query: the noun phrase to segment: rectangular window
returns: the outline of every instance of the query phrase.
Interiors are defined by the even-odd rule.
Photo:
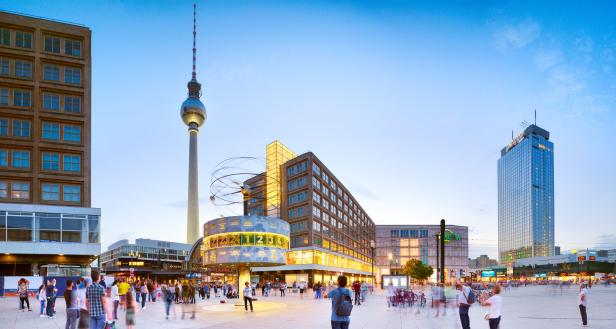
[[[8,151],[6,150],[0,150],[0,167],[8,167]]]
[[[64,127],[63,139],[64,141],[75,142],[80,142],[81,138],[80,133],[80,126],[66,125]]]
[[[56,53],[60,53],[60,38],[57,37],[45,36],[45,51],[50,52]]]
[[[23,107],[30,107],[31,105],[31,93],[30,91],[22,90],[14,90],[13,93],[13,104],[14,106]]]
[[[8,197],[8,186],[7,182],[3,181],[0,181],[0,198],[4,199]]]
[[[76,68],[74,68],[66,67],[64,71],[65,76],[64,77],[64,82],[66,83],[77,84],[81,84],[81,73],[80,69]]]
[[[1,88],[0,91],[0,105],[8,105],[9,103],[9,90],[6,88]]]
[[[43,122],[42,138],[44,139],[53,140],[59,140],[60,136],[60,124],[56,123]]]
[[[44,97],[43,105],[44,109],[49,110],[55,111],[59,111],[60,105],[60,97],[59,95],[49,94],[44,94],[43,99]]]
[[[9,64],[9,60],[6,58],[0,58],[0,74],[5,75],[9,75],[10,73]]]
[[[31,78],[32,72],[32,66],[31,62],[26,61],[16,60],[15,63],[14,71],[14,75],[17,77],[24,78]]]
[[[59,154],[57,153],[52,153],[44,152],[42,155],[42,169],[45,170],[51,170],[58,171],[59,169]]]
[[[51,65],[46,64],[44,67],[44,80],[51,81],[60,81],[60,68],[59,66]]]
[[[0,28],[0,45],[6,46],[10,46],[10,30],[5,28]]]
[[[63,155],[63,171],[79,172],[80,170],[80,155]]]
[[[76,113],[80,113],[81,111],[81,104],[80,97],[74,96],[64,96],[64,111],[67,112]]]
[[[43,184],[42,185],[42,200],[47,201],[58,201],[59,199],[59,185],[57,184],[53,184],[45,183]]]
[[[27,182],[12,182],[11,185],[11,198],[14,199],[21,199],[26,200],[30,198],[30,184]]]
[[[17,31],[16,32],[16,40],[15,47],[28,48],[28,49],[32,48],[32,34],[27,32]]]
[[[81,41],[75,40],[70,40],[66,39],[65,42],[65,54],[75,56],[81,56]]]
[[[66,202],[80,202],[80,190],[81,192],[80,186],[76,185],[64,185],[63,188],[63,200]]]
[[[0,119],[0,136],[8,136],[8,120],[6,119]]]
[[[13,122],[13,136],[16,137],[30,137],[30,122],[26,120],[22,120],[14,119]]]
[[[12,167],[14,168],[25,169],[30,168],[30,152],[28,151],[14,150],[12,152]]]

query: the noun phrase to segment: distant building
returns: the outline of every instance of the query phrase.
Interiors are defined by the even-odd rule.
[[[487,255],[480,255],[480,256],[474,259],[469,259],[469,267],[471,270],[476,269],[483,269],[489,267],[496,266],[498,265],[498,261],[494,259],[490,259]]]
[[[554,255],[554,160],[553,156],[554,146],[549,139],[549,132],[535,125],[531,125],[518,136],[501,151],[501,156],[498,162],[498,232],[499,262],[509,264],[521,259],[533,257],[548,257]]]
[[[86,275],[95,256],[100,253],[100,209],[91,207],[91,30],[84,26],[4,12],[0,12],[0,229],[0,275]]]
[[[557,256],[561,254],[561,250],[560,246],[555,246],[555,255]]]
[[[105,273],[117,277],[140,279],[149,278],[161,282],[168,279],[171,280],[183,275],[184,267],[185,262],[193,245],[189,244],[164,241],[147,239],[136,239],[134,244],[129,243],[129,240],[125,239],[116,242],[110,245],[107,250],[100,255],[101,270]]]
[[[376,253],[375,262],[380,275],[397,275],[402,274],[402,269],[407,260],[417,259],[431,266],[435,272],[432,276],[436,277],[437,262],[437,244],[435,236],[440,233],[440,225],[376,225]],[[445,244],[445,268],[446,280],[458,278],[468,273],[468,226],[446,225],[446,229],[456,235],[458,239],[454,239]]]

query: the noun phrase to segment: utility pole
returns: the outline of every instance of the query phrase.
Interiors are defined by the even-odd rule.
[[[445,279],[445,219],[441,219],[440,224],[440,267],[441,269],[440,274],[440,283],[444,285]]]

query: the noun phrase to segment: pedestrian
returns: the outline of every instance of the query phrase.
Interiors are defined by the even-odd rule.
[[[366,298],[368,291],[368,286],[367,282],[362,282],[361,285],[361,301],[364,302]]]
[[[170,309],[174,301],[174,292],[173,288],[166,286],[168,285],[164,285],[162,286],[163,298],[165,305],[165,312],[166,318],[168,321],[170,314]]]
[[[141,301],[141,309],[144,310],[146,309],[146,306],[145,306],[148,293],[148,288],[146,284],[142,284],[140,287]]]
[[[126,320],[125,324],[127,329],[131,329],[135,326],[136,322],[135,315],[137,307],[138,304],[135,301],[133,297],[133,293],[132,291],[128,291],[126,295],[126,316],[125,320]],[[142,297],[142,303],[143,305],[143,300],[147,297],[143,296]],[[143,284],[142,287],[144,286]]]
[[[46,288],[45,284],[41,284],[41,285],[38,289],[38,294],[37,294],[40,307],[40,315],[38,315],[42,318],[46,316],[44,313],[45,312],[46,300]]]
[[[91,284],[91,278],[80,278],[77,287],[77,293],[79,301],[79,314],[78,329],[87,329],[90,327],[89,314],[86,305],[86,291],[87,287]]]
[[[98,271],[94,270],[91,273],[92,284],[86,288],[86,307],[88,311],[90,320],[90,329],[103,329],[106,321],[104,305],[106,305],[106,301],[105,290],[99,283],[100,276]]]
[[[587,325],[587,298],[588,294],[587,285],[586,283],[582,283],[580,286],[580,291],[578,297],[578,303],[582,320],[582,325],[585,326]]]
[[[328,294],[332,302],[331,313],[331,329],[349,329],[351,311],[353,307],[350,295],[350,291],[346,288],[347,284],[347,278],[344,276],[339,276],[337,280],[338,284],[338,288],[333,290]]]
[[[31,310],[28,297],[29,283],[24,277],[19,285],[18,294],[19,294],[20,302],[20,309],[23,311],[21,312],[25,311],[25,305],[27,305],[28,311],[32,311]]]
[[[456,288],[458,291],[457,301],[459,308],[459,313],[462,329],[470,329],[470,319],[468,314],[470,306],[474,303],[474,294],[469,286],[462,285],[460,282],[456,283]]]
[[[360,285],[359,281],[356,281],[352,284],[352,288],[354,293],[354,304],[357,305],[361,305],[360,297],[361,291],[361,283]]]
[[[103,275],[100,276],[99,284],[106,290],[107,286]]]
[[[249,284],[249,282],[245,282],[245,286],[243,290],[245,311],[248,311],[248,307],[247,305],[249,302],[250,306],[250,311],[253,312],[253,302],[252,304],[253,298],[252,293],[252,289]]]
[[[52,312],[54,315],[55,317],[56,310],[55,312],[55,307],[56,303],[57,295],[58,290],[56,286],[57,286],[57,282],[55,278],[54,277],[51,281],[53,286],[53,292],[52,297],[53,301],[52,306]]]
[[[285,294],[287,287],[286,282],[282,282],[279,287],[280,289],[281,297],[285,297],[287,295]],[[251,289],[251,292],[255,291]]]
[[[48,280],[48,282],[46,288],[46,297],[47,301],[46,312],[48,318],[55,318],[54,315],[54,297],[53,299],[54,294],[54,290],[57,291],[57,290],[53,284],[53,280]]]
[[[304,290],[306,289],[306,285],[305,281],[300,281],[299,285],[300,297],[301,298],[303,299]]]
[[[500,324],[501,316],[502,299],[500,295],[501,289],[500,285],[495,284],[493,288],[493,296],[489,298],[484,302],[484,306],[489,306],[489,310],[485,317],[489,322],[489,329],[498,329]]]
[[[119,292],[118,281],[116,280],[117,281],[113,281],[111,288],[111,300],[113,304],[113,320],[118,320],[117,311],[120,301]]]
[[[125,309],[125,306],[126,294],[129,290],[130,289],[130,285],[127,283],[125,279],[122,279],[120,283],[118,285],[118,289],[120,304],[122,309]]]
[[[66,320],[65,329],[75,329],[77,328],[79,313],[79,299],[77,291],[74,287],[73,281],[69,279],[66,282],[66,288],[64,292],[64,297],[66,305]]]

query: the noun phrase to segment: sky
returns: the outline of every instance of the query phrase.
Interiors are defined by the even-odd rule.
[[[377,224],[437,224],[440,219],[469,227],[471,258],[483,254],[497,257],[497,163],[501,148],[523,129],[521,121],[533,122],[533,111],[537,109],[537,124],[550,131],[555,151],[555,241],[563,249],[616,247],[616,19],[616,4],[606,2],[537,1],[428,1],[198,1],[198,79],[203,85],[203,101],[208,110],[208,119],[199,134],[200,223],[218,216],[219,212],[208,200],[210,176],[219,161],[235,156],[264,156],[266,144],[277,139],[298,153],[313,151],[351,192]],[[149,238],[183,242],[185,238],[188,161],[188,132],[179,115],[191,69],[192,1],[10,1],[0,0],[0,9],[84,24],[92,30],[92,206],[102,208],[102,248],[119,239]]]

